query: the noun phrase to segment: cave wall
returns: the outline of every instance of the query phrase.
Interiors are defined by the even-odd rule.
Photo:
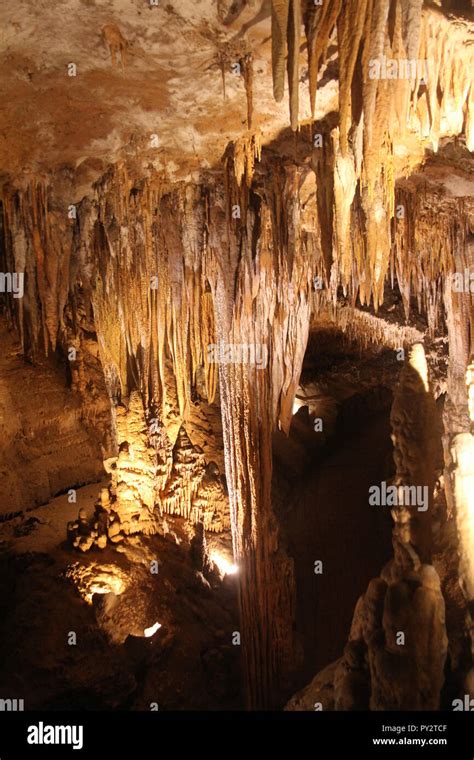
[[[70,371],[77,393],[88,399],[87,343],[96,340],[112,417],[112,432],[104,451],[112,477],[113,496],[124,532],[153,531],[167,512],[218,531],[231,527],[235,557],[239,571],[243,649],[249,706],[268,706],[277,703],[282,684],[295,665],[293,641],[294,575],[272,504],[272,433],[277,429],[288,432],[312,315],[324,306],[338,310],[337,299],[378,309],[382,305],[387,277],[401,290],[407,317],[413,297],[427,316],[430,332],[435,330],[444,308],[450,313],[454,364],[459,369],[449,391],[465,405],[465,374],[471,303],[452,307],[446,283],[467,250],[472,228],[472,199],[436,202],[438,190],[429,186],[422,197],[400,181],[446,138],[462,135],[468,150],[473,149],[471,27],[461,18],[447,18],[440,9],[417,2],[367,0],[303,8],[309,55],[311,99],[314,106],[318,69],[336,37],[339,57],[339,113],[302,126],[297,137],[285,131],[262,151],[262,133],[249,131],[228,146],[222,162],[201,173],[197,181],[171,182],[166,173],[146,168],[129,157],[119,158],[78,205],[68,203],[64,174],[31,177],[3,185],[7,268],[26,273],[25,298],[8,304],[27,356],[79,347]],[[298,3],[272,3],[274,95],[283,95],[284,57],[287,48],[292,131],[298,127],[300,23]],[[367,77],[367,65],[383,56],[396,60],[415,57],[434,61],[428,75],[408,79]],[[209,344],[260,348],[263,362],[210,361]]]
[[[89,404],[83,404],[80,396],[72,390],[66,379],[63,363],[56,357],[38,356],[35,362],[25,362],[17,336],[2,316],[0,322],[1,371],[0,416],[0,519],[28,510],[39,504],[45,504],[53,495],[90,483],[99,481],[104,474],[103,460],[107,450],[100,444],[110,431],[110,411],[105,387],[90,393]]]

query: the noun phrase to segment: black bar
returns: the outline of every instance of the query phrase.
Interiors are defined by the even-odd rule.
[[[142,760],[180,756],[187,747],[200,754],[219,754],[219,760],[225,760],[241,748],[245,759],[254,752],[253,737],[258,737],[264,742],[266,759],[274,747],[279,757],[290,752],[292,757],[331,758],[347,752],[349,757],[395,757],[402,753],[404,757],[429,758],[449,758],[453,760],[474,760],[474,716],[472,712],[362,712],[168,712],[159,710],[155,712],[103,712],[67,711],[1,713],[0,718],[0,760],[20,760],[24,757],[90,758],[103,757],[107,760],[117,754],[117,758],[129,757]],[[77,745],[45,743],[51,738],[69,740]],[[42,739],[42,744],[28,743],[28,735],[31,740]],[[60,726],[65,727],[65,731],[55,731]]]

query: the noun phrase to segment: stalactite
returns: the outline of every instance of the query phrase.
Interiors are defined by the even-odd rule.
[[[273,84],[273,91],[275,99],[278,103],[282,100],[284,93],[285,69],[285,58],[287,34],[288,21],[290,0],[272,0],[271,7],[272,41],[272,62]]]
[[[299,105],[299,74],[300,70],[299,61],[300,49],[301,27],[301,0],[290,0],[290,5],[288,17],[288,54],[287,63],[289,90],[290,114],[290,122],[292,130],[296,131],[298,127]]]
[[[335,267],[332,279],[334,289],[340,281],[345,290],[360,295],[362,303],[373,301],[376,310],[383,300],[384,283],[390,261],[392,221],[394,217],[394,193],[396,172],[400,170],[395,151],[408,133],[417,133],[420,162],[424,146],[429,141],[436,150],[441,136],[460,134],[465,129],[467,145],[472,145],[472,85],[470,72],[474,66],[472,36],[472,27],[461,19],[447,18],[439,9],[423,6],[422,0],[389,0],[340,3],[336,1],[317,8],[306,4],[304,18],[308,47],[311,107],[314,112],[315,90],[320,63],[327,51],[333,26],[337,26],[339,61],[339,144],[334,151]],[[283,65],[286,25],[291,26],[292,8],[287,2],[272,5],[273,69],[275,94],[280,100],[283,93]],[[358,205],[362,210],[352,240],[348,232]],[[294,91],[290,87],[291,126],[296,129]],[[293,71],[290,54],[288,60],[289,72]],[[455,55],[460,48],[463,55]]]
[[[364,42],[362,56],[363,80],[364,137],[365,153],[370,150],[377,152],[380,143],[374,141],[374,121],[387,119],[386,109],[382,107],[377,109],[377,101],[378,91],[385,86],[385,79],[370,76],[370,62],[381,60],[387,49],[386,38],[387,25],[390,0],[369,0],[367,8],[363,38]]]
[[[19,299],[17,314],[23,349],[35,353],[41,344],[44,352],[55,350],[60,333],[64,330],[63,313],[69,290],[69,274],[72,234],[72,226],[68,219],[68,209],[51,208],[50,188],[38,181],[32,181],[25,193],[4,194],[4,209],[5,229],[10,248],[9,260],[12,271],[24,273],[25,298]]]
[[[322,274],[322,281],[327,283],[330,278],[333,261],[333,235],[334,213],[334,188],[335,142],[329,126],[322,132],[323,140],[322,149],[313,151],[312,162],[316,177],[315,188],[317,199],[317,214],[322,252],[324,260],[324,271],[317,274]]]
[[[123,71],[125,67],[126,61],[126,54],[128,43],[122,34],[119,28],[114,24],[108,24],[102,28],[102,33],[105,41],[108,47],[111,56],[112,66],[116,66],[118,57]]]
[[[421,24],[421,13],[423,4],[423,0],[401,0],[402,24],[402,31],[405,48],[408,59],[417,57]]]
[[[251,53],[247,53],[241,61],[243,69],[244,82],[245,86],[247,102],[247,129],[251,131],[253,116],[253,58]]]
[[[402,209],[404,214],[393,221],[394,229],[394,241],[391,266],[394,270],[403,300],[406,315],[409,316],[411,295],[416,295],[420,309],[427,315],[430,332],[433,334],[439,322],[441,309],[448,308],[444,295],[446,283],[452,283],[452,275],[455,271],[464,272],[468,237],[474,221],[474,206],[470,198],[455,199],[435,194],[425,195],[418,186],[400,185],[397,190],[396,201],[397,208]]]
[[[298,124],[299,85],[299,64],[301,24],[301,0],[272,0],[272,64],[274,97],[278,101],[282,100],[284,92],[285,70],[285,53],[288,48],[287,62],[290,106],[290,121],[292,129],[296,131]]]
[[[240,568],[242,624],[245,642],[244,653],[250,704],[262,706],[274,703],[280,678],[287,672],[292,659],[291,634],[293,574],[291,564],[284,552],[271,502],[271,433],[277,423],[286,431],[291,420],[291,410],[305,348],[309,321],[312,261],[306,256],[300,232],[298,194],[301,178],[297,167],[288,167],[277,177],[274,171],[271,183],[256,175],[251,189],[252,203],[248,202],[245,217],[228,225],[229,235],[228,250],[224,257],[229,263],[225,279],[218,278],[215,284],[214,299],[219,304],[234,302],[233,308],[220,308],[216,326],[218,338],[232,343],[264,347],[269,365],[222,365],[219,370],[220,394],[235,558]],[[228,190],[233,204],[240,198],[247,204],[247,189],[239,184],[243,169],[233,169],[231,154]],[[210,227],[213,232],[209,242],[212,251],[220,248],[216,211],[211,216]],[[240,162],[238,151],[234,159]]]
[[[335,0],[317,5],[309,0],[307,4],[304,20],[308,51],[308,67],[311,114],[314,119],[318,75],[328,47],[331,35],[341,9],[342,0]]]
[[[349,0],[349,2],[343,3],[337,20],[339,63],[339,117],[341,136],[341,150],[345,157],[348,147],[347,140],[351,101],[351,90],[355,69],[365,25],[368,5],[368,0]]]
[[[334,224],[337,274],[337,281],[341,280],[345,293],[352,278],[351,209],[357,186],[357,180],[353,156],[349,154],[344,156],[338,148],[339,138],[338,129],[333,134],[335,160],[334,167]]]
[[[350,340],[358,344],[363,350],[367,350],[371,345],[382,345],[397,350],[403,347],[407,348],[413,344],[423,340],[423,333],[415,328],[390,323],[385,320],[363,311],[346,306],[337,305],[336,310],[328,313],[328,317],[347,335]]]
[[[202,294],[201,303],[201,307],[202,319],[201,328],[203,332],[203,347],[216,343],[214,311],[214,305],[210,291],[206,291]],[[216,395],[218,378],[217,365],[209,360],[208,351],[204,350],[203,355],[207,399],[210,404],[214,402]]]
[[[253,54],[244,40],[238,37],[236,37],[224,43],[218,43],[218,49],[214,59],[214,65],[218,67],[221,73],[223,101],[226,101],[226,71],[232,71],[234,77],[237,73],[243,78],[246,95],[247,107],[247,128],[249,131],[252,127],[254,106],[253,99]]]

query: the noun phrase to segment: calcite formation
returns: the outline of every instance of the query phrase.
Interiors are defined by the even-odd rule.
[[[392,437],[394,445],[394,460],[396,468],[396,485],[402,490],[405,486],[426,489],[427,503],[402,503],[393,511],[395,526],[395,541],[400,543],[403,547],[409,546],[420,562],[429,562],[431,558],[432,535],[431,530],[432,496],[434,488],[435,473],[434,434],[435,406],[429,383],[426,359],[422,344],[414,344],[407,362],[401,374],[400,384],[395,396],[391,412]]]
[[[356,608],[349,639],[342,658],[335,671],[334,678],[335,709],[358,709],[385,710],[389,709],[436,710],[440,705],[440,694],[444,678],[443,672],[447,649],[447,638],[445,624],[444,603],[437,574],[432,566],[418,564],[417,568],[401,574],[399,568],[392,567],[384,572],[382,578],[372,581]]]
[[[276,0],[256,11],[252,4],[193,7],[181,0],[172,7],[142,9],[169,23],[148,29],[140,13],[129,6],[120,18],[118,2],[83,22],[96,35],[85,52],[71,32],[76,69],[70,87],[112,86],[102,105],[94,101],[67,149],[59,126],[57,152],[38,129],[43,158],[23,127],[24,148],[5,152],[1,188],[3,240],[1,266],[26,278],[23,298],[5,297],[4,316],[18,331],[22,354],[33,363],[57,357],[66,373],[84,438],[95,437],[109,479],[93,517],[80,512],[68,527],[73,549],[107,551],[144,536],[167,535],[171,519],[189,536],[200,584],[210,589],[213,575],[206,541],[231,545],[238,576],[243,670],[247,705],[253,709],[280,706],[295,689],[302,665],[296,627],[297,573],[275,488],[274,439],[292,432],[296,406],[315,416],[320,398],[299,384],[311,333],[329,323],[363,352],[376,347],[407,354],[390,407],[396,487],[428,489],[427,510],[404,504],[394,508],[393,558],[360,598],[341,660],[313,681],[318,700],[335,709],[439,709],[448,645],[444,600],[461,609],[435,565],[434,525],[435,504],[436,482],[441,476],[435,448],[437,403],[444,394],[444,494],[457,528],[458,580],[471,613],[474,596],[472,476],[473,336],[472,289],[455,290],[453,276],[471,271],[474,233],[474,84],[474,22],[460,5],[412,0],[329,0],[323,3]],[[68,102],[57,72],[39,100],[41,115],[55,86],[58,111]],[[74,565],[69,574],[88,602],[94,583]],[[28,61],[18,62],[22,86],[43,76]],[[450,362],[447,372],[430,377],[440,344]],[[111,597],[98,616],[109,629],[119,608]],[[49,497],[67,485],[58,474],[54,487],[33,489]],[[108,594],[123,582],[99,572]],[[313,697],[313,687],[289,703],[296,709]],[[238,362],[211,347],[237,347]],[[334,434],[339,402],[329,397],[324,409],[332,409]],[[472,619],[460,625],[472,643]],[[289,108],[277,106],[288,95]]]

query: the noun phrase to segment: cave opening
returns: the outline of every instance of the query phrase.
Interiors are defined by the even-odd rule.
[[[313,672],[321,670],[336,660],[348,637],[354,609],[358,598],[391,557],[392,522],[389,509],[370,507],[368,503],[369,488],[374,484],[391,481],[395,473],[391,436],[390,415],[393,393],[400,369],[395,352],[383,347],[370,347],[365,350],[356,342],[351,342],[339,329],[323,324],[319,329],[315,326],[310,335],[294,406],[294,413],[289,438],[277,433],[273,442],[275,491],[286,494],[278,515],[295,569],[296,595],[296,627],[303,653],[298,687],[307,682]]]

